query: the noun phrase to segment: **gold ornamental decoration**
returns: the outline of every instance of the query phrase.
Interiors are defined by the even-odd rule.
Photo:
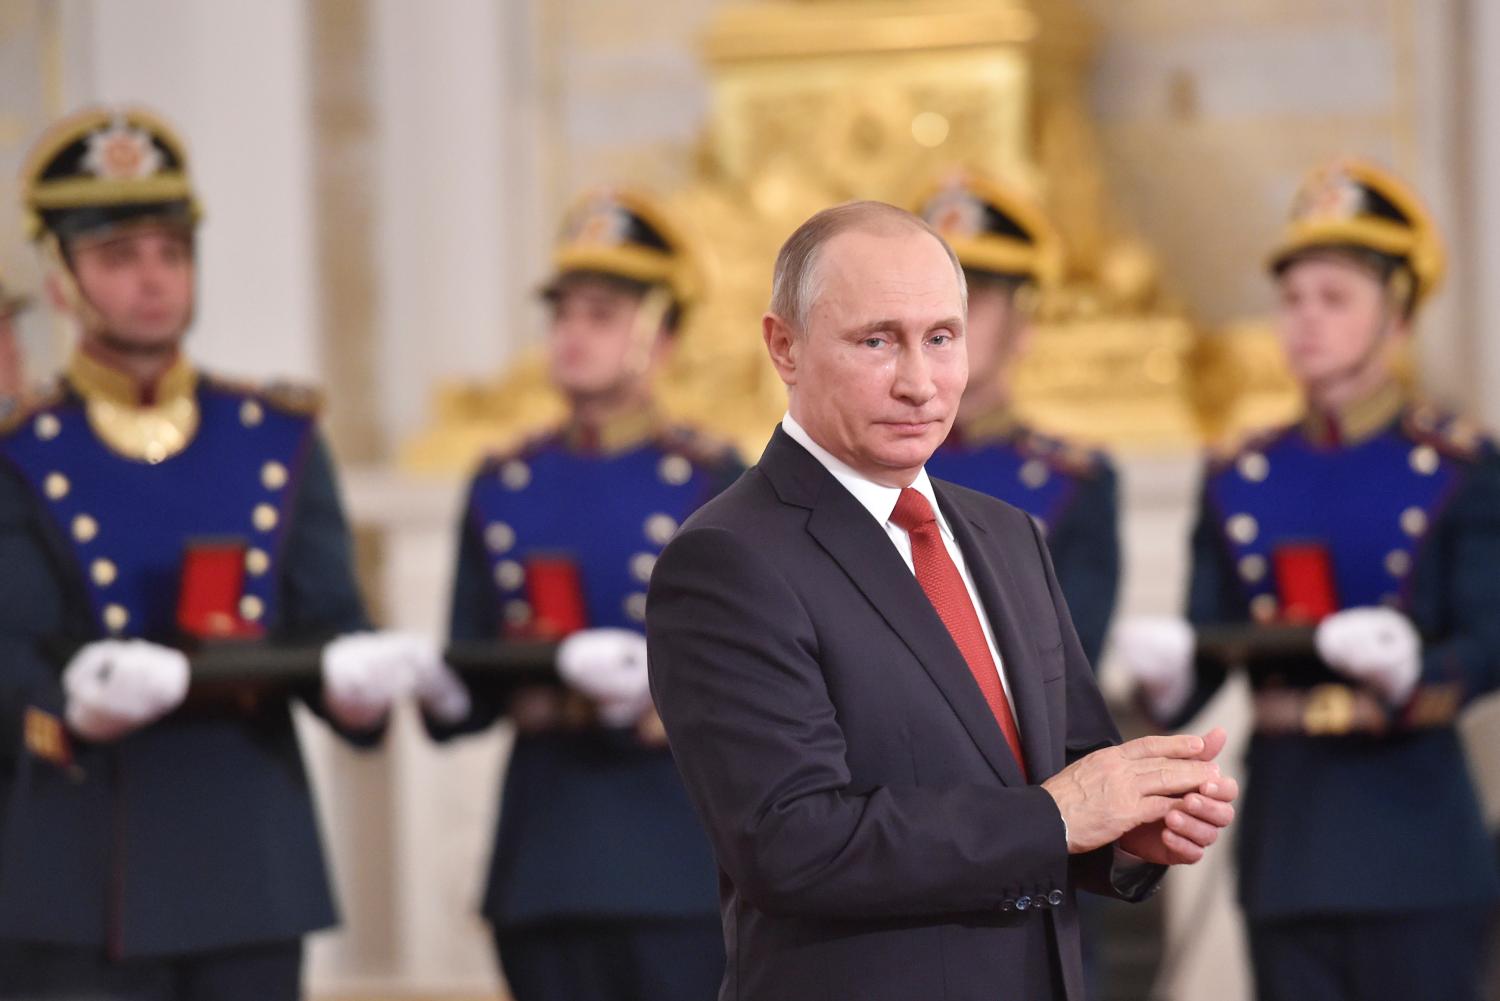
[[[1240,344],[1233,338],[1206,352],[1180,305],[1162,291],[1157,258],[1115,215],[1085,91],[1095,42],[1094,27],[1071,0],[748,0],[720,11],[701,46],[710,74],[711,112],[694,181],[667,198],[679,217],[694,221],[707,260],[708,292],[689,316],[676,354],[659,387],[664,410],[733,439],[752,460],[785,408],[785,396],[760,343],[759,318],[768,301],[771,266],[780,243],[803,219],[821,208],[859,197],[908,204],[943,170],[967,166],[1029,192],[1044,205],[1066,244],[1066,274],[1038,305],[1039,334],[1016,379],[1017,408],[1031,421],[1051,431],[1101,444],[1150,448],[1195,446],[1207,426],[1218,432],[1237,422],[1225,395],[1194,392],[1199,377],[1222,381],[1237,363]],[[484,445],[502,445],[557,419],[562,411],[534,351],[497,383],[446,387],[439,392],[435,425],[405,449],[405,464],[427,470],[463,468]],[[1273,399],[1256,414],[1278,409],[1286,378],[1272,370],[1258,389]],[[1264,354],[1264,338],[1257,332],[1250,349]]]

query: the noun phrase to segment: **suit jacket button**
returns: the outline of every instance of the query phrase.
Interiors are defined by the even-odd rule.
[[[1061,890],[1054,889],[1048,896],[1048,902],[1052,907],[1061,906],[1065,898]]]
[[[1028,896],[1023,895],[1015,900],[1015,906],[1018,911],[1025,911],[1032,905],[1032,899]]]

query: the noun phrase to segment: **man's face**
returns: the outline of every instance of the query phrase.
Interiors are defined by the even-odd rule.
[[[991,281],[975,281],[970,283],[965,337],[970,373],[970,386],[978,388],[1002,379],[1008,380],[1018,360],[1024,353],[1030,341],[1031,325],[1025,312],[1017,306],[1016,293],[1007,286]]]
[[[1375,349],[1377,340],[1391,324],[1385,289],[1369,270],[1342,258],[1330,255],[1305,257],[1289,265],[1279,278],[1278,332],[1293,375],[1305,385],[1316,385],[1347,374],[1361,367]]]
[[[13,314],[7,313],[0,306],[0,398],[18,396],[23,389],[24,379],[19,342],[16,332]]]
[[[606,281],[584,277],[564,280],[552,299],[548,343],[552,381],[567,396],[586,397],[608,393],[641,374],[653,346],[640,344],[636,324],[641,296]]]
[[[175,347],[184,335],[192,315],[194,295],[194,263],[191,233],[177,227],[148,225],[76,237],[69,244],[69,260],[79,291],[103,321],[103,333],[125,350],[148,351]]]
[[[964,309],[956,273],[943,247],[926,232],[902,229],[893,232],[852,230],[838,235],[822,247],[817,265],[821,291],[811,309],[806,329],[792,339],[787,363],[776,362],[790,393],[793,415],[816,441],[865,477],[893,486],[907,486],[949,432],[967,379]]]

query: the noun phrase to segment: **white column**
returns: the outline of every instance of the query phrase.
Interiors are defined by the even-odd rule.
[[[1470,115],[1465,124],[1469,141],[1471,202],[1466,213],[1473,225],[1471,267],[1476,278],[1473,291],[1473,316],[1474,356],[1477,361],[1475,395],[1479,417],[1488,428],[1500,427],[1500,324],[1500,283],[1494,279],[1500,272],[1500,5],[1482,0],[1470,0],[1467,42],[1471,70]]]
[[[208,367],[241,376],[316,379],[320,368],[316,319],[311,201],[310,116],[305,59],[304,7],[296,0],[258,0],[254,3],[204,3],[199,0],[132,0],[128,3],[74,0],[66,24],[84,36],[68,42],[80,54],[69,89],[72,102],[142,103],[158,111],[182,130],[206,216],[199,246],[199,309],[192,342],[193,355]]]
[[[401,441],[422,425],[432,384],[441,378],[485,376],[497,370],[508,355],[507,273],[512,264],[507,249],[515,202],[507,172],[508,145],[527,142],[509,128],[504,41],[506,6],[485,0],[453,0],[431,4],[378,0],[374,23],[379,129],[379,249],[383,389],[388,440]]]
[[[402,442],[429,418],[430,391],[441,380],[483,378],[499,372],[526,330],[516,261],[529,249],[526,221],[534,211],[522,168],[534,139],[522,126],[528,70],[511,57],[526,33],[527,3],[463,0],[420,5],[404,0],[378,0],[372,9],[377,166],[380,388],[387,441]],[[403,715],[390,737],[391,908],[394,919],[393,983],[411,991],[471,995],[492,992],[498,984],[489,937],[477,914],[506,742],[498,731],[436,749],[409,715]],[[444,628],[461,483],[368,491],[399,527],[387,535],[383,587],[394,626],[442,632]]]

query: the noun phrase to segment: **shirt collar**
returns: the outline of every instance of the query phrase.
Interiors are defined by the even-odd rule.
[[[874,482],[856,471],[816,442],[788,412],[782,419],[781,424],[786,434],[804,448],[883,526],[888,525],[902,489]],[[929,476],[924,466],[910,486],[926,498],[935,513],[942,533],[952,539],[952,532],[938,502]]]

